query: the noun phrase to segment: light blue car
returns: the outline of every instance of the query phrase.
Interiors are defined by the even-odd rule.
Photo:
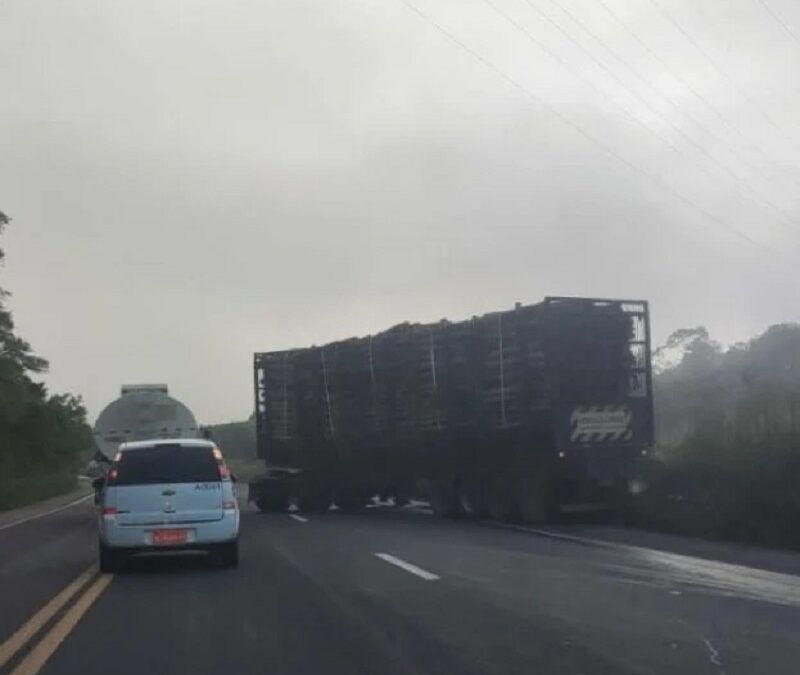
[[[114,572],[126,556],[139,552],[161,551],[208,550],[222,565],[232,567],[238,564],[238,540],[240,516],[232,477],[218,448],[211,441],[194,439],[176,439],[133,442],[122,444],[105,478],[97,479],[94,484],[100,491],[98,508],[99,544],[99,565],[102,572]]]

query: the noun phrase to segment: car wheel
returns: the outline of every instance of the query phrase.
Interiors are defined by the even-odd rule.
[[[215,552],[218,563],[221,567],[230,568],[237,567],[239,562],[239,556],[238,537],[237,539],[217,546]]]
[[[119,552],[99,542],[99,568],[102,573],[113,573],[119,570],[121,557]]]

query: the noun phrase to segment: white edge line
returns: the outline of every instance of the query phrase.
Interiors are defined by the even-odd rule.
[[[440,579],[439,575],[427,571],[417,566],[387,553],[375,553],[375,556],[383,560],[423,579],[429,581]]]
[[[612,541],[555,532],[553,531],[487,520],[482,523],[498,528],[528,533],[548,538],[597,547],[621,550],[633,552],[661,553],[720,563],[721,561],[675,553],[660,549],[621,543]]]
[[[740,572],[753,572],[791,577],[795,577],[799,575],[789,572],[778,572],[762,567],[729,562],[713,558],[674,552],[663,549],[627,544],[606,540],[560,533],[542,529],[484,520],[482,523],[498,528],[528,533],[557,540],[567,541],[581,545],[624,551],[634,553],[651,555],[656,554],[665,558],[678,559],[716,565]]]
[[[77,505],[91,498],[94,494],[88,494],[86,495],[66,504],[52,510],[37,514],[9,523],[0,526],[0,531],[35,520],[57,513]]]
[[[577,543],[590,544],[594,546],[598,546],[623,549],[641,549],[647,547],[642,547],[605,540],[556,532],[548,530],[491,521],[485,521],[494,526],[506,529],[531,533],[555,539],[565,540]]]
[[[310,521],[308,519],[296,514],[292,513],[293,514],[289,514],[289,517],[297,521],[302,523],[306,523]]]

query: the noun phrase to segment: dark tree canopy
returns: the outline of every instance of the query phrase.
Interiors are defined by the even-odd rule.
[[[86,422],[86,412],[79,397],[68,395],[50,395],[42,383],[34,381],[31,376],[45,372],[49,366],[45,359],[34,354],[30,345],[16,334],[12,314],[8,306],[9,293],[0,287],[0,509],[43,497],[68,489],[74,484],[78,462],[82,453],[88,451],[91,445],[91,434]],[[11,220],[0,210],[0,235]],[[0,261],[5,256],[0,248]]]
[[[669,362],[654,379],[659,457],[662,461],[649,495],[643,500],[646,524],[707,536],[716,535],[800,547],[800,324],[782,324],[773,326],[751,341],[722,349],[703,327],[676,331],[656,353],[657,358],[669,353]]]

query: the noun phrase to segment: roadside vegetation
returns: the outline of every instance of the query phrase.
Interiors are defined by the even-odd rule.
[[[29,344],[15,333],[12,315],[8,307],[9,293],[0,287],[0,509],[11,508],[69,491],[76,486],[78,467],[91,448],[92,440],[91,432],[86,422],[86,412],[79,397],[68,394],[50,394],[44,385],[32,378],[47,371],[48,364],[46,360],[34,354]],[[0,235],[9,221],[8,217],[0,211]],[[0,264],[5,254],[0,248]]]
[[[644,467],[650,489],[640,496],[632,516],[636,524],[672,532],[800,548],[800,325],[796,324],[775,325],[747,343],[724,348],[714,341],[704,328],[677,331],[655,355],[657,373],[654,380],[658,444],[654,456]]]

